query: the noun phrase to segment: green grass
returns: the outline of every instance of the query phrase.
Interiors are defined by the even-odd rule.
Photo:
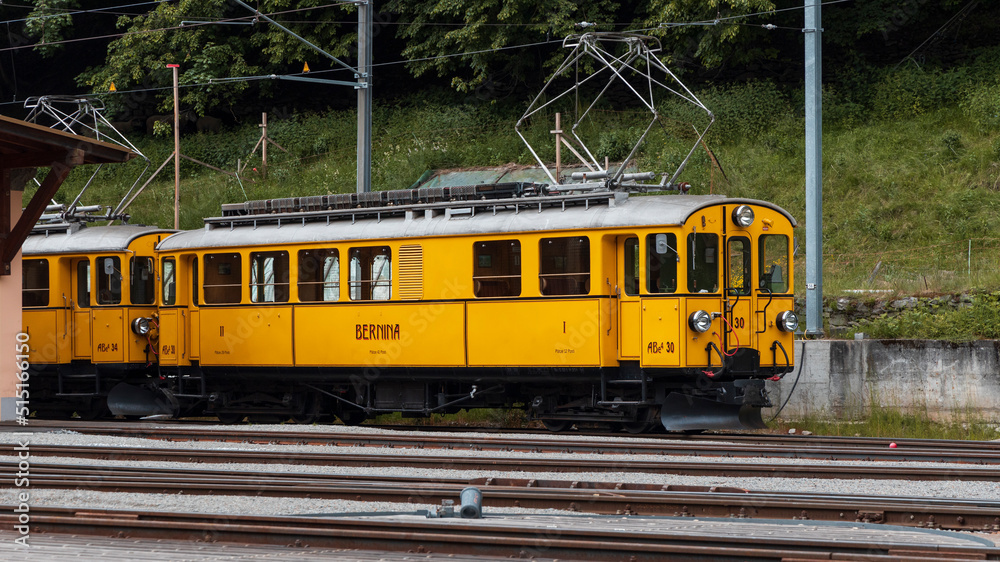
[[[524,410],[520,409],[470,409],[451,414],[432,414],[427,417],[404,417],[399,413],[384,414],[375,417],[370,425],[400,425],[433,426],[473,427],[518,428],[526,428],[538,424],[529,421]]]
[[[793,427],[797,432],[808,431],[820,436],[843,436],[965,440],[994,440],[1000,438],[997,423],[986,420],[974,414],[965,415],[963,419],[948,421],[939,421],[931,419],[925,412],[909,413],[896,408],[874,405],[866,415],[857,415],[839,420],[833,420],[816,417],[809,417],[798,420],[782,420],[772,425],[771,430],[778,433],[786,433]]]

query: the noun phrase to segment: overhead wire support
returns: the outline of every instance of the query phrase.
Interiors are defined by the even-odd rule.
[[[354,68],[247,4],[241,0],[233,0],[239,5],[253,12],[256,17],[274,25],[308,47],[333,61],[344,69],[354,72],[355,82],[330,81],[322,82],[318,79],[299,77],[280,77],[274,74],[273,77],[288,80],[345,85],[355,88],[358,92],[357,178],[357,189],[359,193],[371,191],[371,162],[372,96],[371,91],[373,19],[373,8],[371,0],[348,0],[344,3],[356,4],[358,8],[358,67]]]
[[[604,32],[579,34],[564,39],[563,46],[572,50],[529,106],[515,126],[515,131],[526,145],[529,151],[555,186],[573,190],[594,189],[593,182],[565,183],[550,170],[523,134],[521,128],[528,119],[548,108],[570,93],[577,93],[587,82],[604,75],[609,79],[585,110],[575,117],[570,133],[586,156],[581,156],[575,149],[571,152],[592,172],[585,175],[590,179],[602,178],[607,188],[676,189],[676,181],[714,121],[714,114],[654,55],[662,49],[659,40],[654,37],[630,33]],[[662,174],[663,181],[653,185],[635,183],[640,179],[648,179],[648,173],[626,174],[626,169],[633,160],[655,124],[662,122],[654,96],[658,87],[705,111],[709,121],[678,168],[672,175]],[[620,81],[635,96],[652,115],[651,121],[619,167],[613,173],[595,157],[580,135],[580,126],[611,88]],[[598,64],[597,70],[582,79],[576,75],[573,84],[564,91],[542,102],[552,84],[587,56]],[[646,83],[641,87],[630,83],[629,75],[634,75]],[[624,45],[624,52],[612,53],[611,49],[616,45]],[[670,79],[660,80],[653,72],[662,72]]]

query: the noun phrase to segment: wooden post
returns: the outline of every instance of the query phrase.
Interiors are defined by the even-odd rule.
[[[561,182],[561,147],[562,141],[561,118],[561,113],[557,112],[555,115],[555,130],[549,132],[556,135],[555,155],[556,159],[556,179]]]
[[[168,64],[167,66],[172,69],[173,77],[174,119],[174,139],[175,149],[174,153],[175,185],[174,210],[174,229],[179,229],[179,211],[180,191],[179,187],[180,167],[180,141],[179,118],[179,64]]]
[[[260,126],[262,130],[262,178],[266,180],[267,174],[267,156],[268,140],[269,142],[267,131],[267,114],[265,111],[262,115],[262,123]]]

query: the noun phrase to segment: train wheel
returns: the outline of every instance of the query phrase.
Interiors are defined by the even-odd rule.
[[[307,397],[304,409],[301,414],[294,414],[290,417],[295,424],[312,424],[318,421],[322,414],[322,399],[319,394],[315,394],[311,397]]]
[[[96,397],[91,399],[90,404],[77,410],[77,414],[81,420],[88,421],[96,420],[110,415],[110,411],[108,409],[106,399],[103,397]]]
[[[561,432],[566,430],[571,426],[571,422],[564,420],[552,420],[542,419],[541,421],[544,427],[548,430],[552,432]]]
[[[340,412],[337,416],[345,426],[356,426],[361,424],[367,419],[367,415],[364,411],[358,410],[345,410]]]
[[[659,423],[659,410],[655,408],[643,408],[638,411],[635,421],[620,423],[621,427],[628,433],[633,434],[637,434],[646,433],[654,430]]]

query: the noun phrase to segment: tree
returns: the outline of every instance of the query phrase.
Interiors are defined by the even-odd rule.
[[[408,43],[402,54],[413,61],[407,65],[415,76],[431,73],[450,78],[451,87],[466,93],[485,83],[502,81],[519,82],[562,60],[562,54],[557,52],[558,41],[578,30],[576,24],[586,22],[598,24],[596,29],[611,30],[620,5],[612,0],[390,0],[387,9],[399,15],[402,25],[398,33]],[[532,49],[503,50],[509,47],[551,41],[553,45]]]

